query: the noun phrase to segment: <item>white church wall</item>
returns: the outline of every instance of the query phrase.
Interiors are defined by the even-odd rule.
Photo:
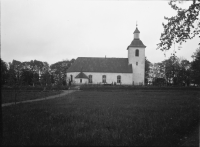
[[[132,73],[105,73],[89,72],[82,72],[89,77],[89,75],[92,75],[92,82],[91,84],[103,84],[102,81],[102,76],[105,75],[106,75],[106,83],[109,84],[116,83],[116,84],[120,84],[120,83],[117,83],[117,77],[119,75],[121,76],[121,84],[123,85],[132,85]],[[68,83],[71,75],[73,76],[74,85],[75,84],[80,84],[80,79],[76,79],[75,77],[81,72],[69,72],[71,73],[67,73],[67,81]],[[89,84],[87,79],[84,79],[85,83],[82,82],[82,84]]]
[[[133,72],[132,78],[133,78],[134,85],[140,85],[141,83],[144,84],[145,68],[145,48],[133,47],[129,47],[128,52],[129,65],[130,64],[132,64]],[[138,49],[139,51],[139,56],[135,56],[135,50]]]

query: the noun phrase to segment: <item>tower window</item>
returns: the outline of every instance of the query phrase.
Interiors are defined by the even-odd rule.
[[[138,62],[136,62],[136,65],[138,65]]]
[[[80,83],[82,83],[82,79],[80,79]]]
[[[135,51],[135,56],[139,56],[139,50],[137,48]]]
[[[106,75],[103,75],[102,78],[102,83],[106,83]]]

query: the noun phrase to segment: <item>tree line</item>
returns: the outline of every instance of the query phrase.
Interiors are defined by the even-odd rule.
[[[174,53],[167,59],[161,62],[153,64],[147,59],[146,58],[145,65],[145,78],[146,84],[149,83],[149,84],[158,85],[165,85],[184,86],[188,86],[192,84],[195,85],[200,85],[200,47],[196,49],[197,50],[192,54],[193,61],[190,62],[186,59],[177,57],[175,53]]]
[[[4,62],[1,58],[1,86],[5,85],[10,87],[17,86],[15,87],[30,86],[34,87],[37,86],[47,87],[56,86],[62,86],[66,85],[66,70],[72,65],[75,60],[76,59],[69,60],[71,61],[67,60],[60,61],[50,65],[46,62],[39,61],[37,60],[33,60],[25,62],[21,62],[16,60],[14,60],[8,63]]]

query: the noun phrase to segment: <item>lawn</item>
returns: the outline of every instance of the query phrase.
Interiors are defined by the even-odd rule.
[[[22,101],[35,99],[47,97],[52,95],[56,95],[61,93],[61,91],[52,91],[54,90],[48,91],[44,91],[28,90],[15,90],[17,91],[11,90],[2,90],[1,93],[1,100],[2,100],[1,102],[3,103],[16,102],[14,101],[18,102]]]
[[[178,90],[126,90],[116,91],[81,91],[59,98],[50,100],[12,106],[2,108],[3,128],[3,145],[97,145],[103,146],[107,145],[146,146],[179,146],[184,143],[194,130],[198,128],[199,122],[199,100],[200,92],[196,91]],[[194,144],[198,146],[198,134],[195,136],[197,140]]]

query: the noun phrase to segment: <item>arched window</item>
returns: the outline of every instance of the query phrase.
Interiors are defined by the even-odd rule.
[[[117,77],[117,83],[121,83],[121,76],[119,74]]]
[[[70,81],[73,82],[73,75],[70,75],[71,78]]]
[[[135,51],[135,56],[139,56],[139,50],[137,48]]]
[[[102,78],[102,83],[106,83],[106,75],[103,75]]]
[[[138,65],[138,62],[136,62],[136,65]]]
[[[92,75],[89,75],[89,83],[92,83]]]

